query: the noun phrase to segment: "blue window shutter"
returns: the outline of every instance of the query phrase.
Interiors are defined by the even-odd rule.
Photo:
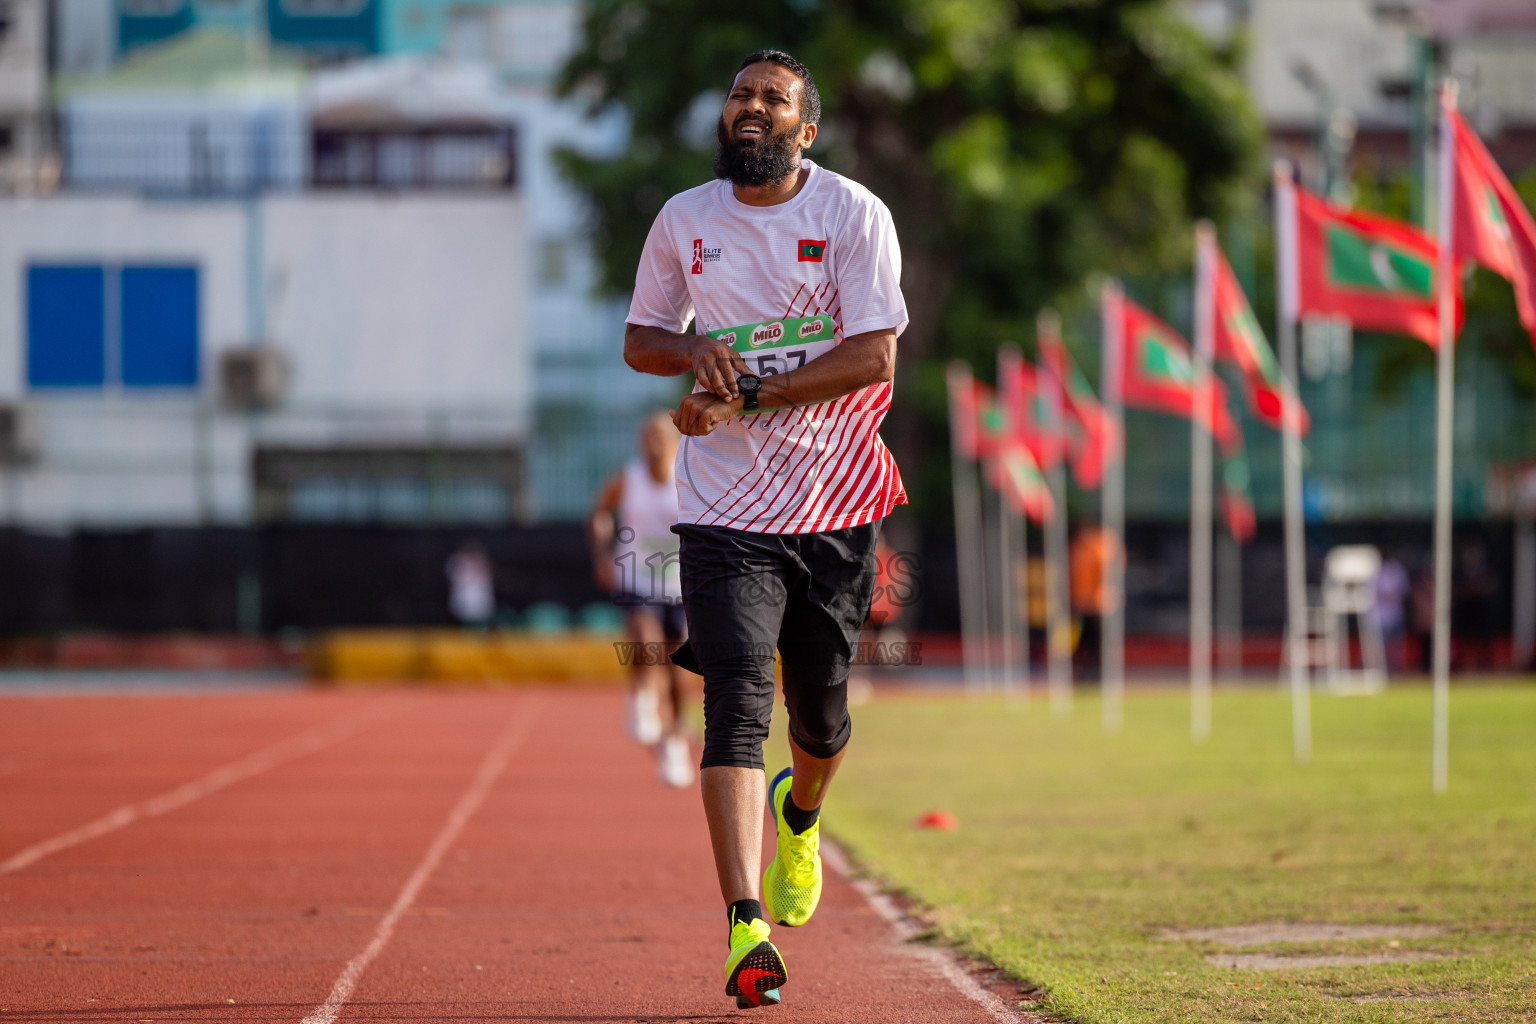
[[[104,272],[101,266],[31,265],[27,273],[27,382],[33,388],[70,387],[102,387],[105,375],[105,313]]]
[[[122,383],[128,387],[196,387],[199,377],[198,269],[194,266],[125,266],[121,273],[121,355]]]

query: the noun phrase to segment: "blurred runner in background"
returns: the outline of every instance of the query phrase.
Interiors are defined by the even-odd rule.
[[[630,730],[635,739],[648,746],[656,743],[660,778],[671,786],[684,787],[692,784],[695,775],[689,748],[688,706],[693,688],[691,674],[670,664],[665,653],[687,637],[678,560],[679,538],[670,531],[679,518],[674,463],[680,437],[667,412],[656,412],[643,423],[638,439],[640,452],[601,486],[589,519],[588,531],[596,584],[613,594],[616,602],[625,609],[627,632],[635,651],[631,661]],[[667,694],[668,715],[662,716],[663,690]]]
[[[449,580],[449,601],[451,614],[466,628],[483,629],[489,625],[495,614],[494,568],[488,555],[480,543],[470,540],[461,544],[445,563],[445,571]]]

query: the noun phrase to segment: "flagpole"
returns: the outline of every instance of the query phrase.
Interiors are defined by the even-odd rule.
[[[1439,332],[1436,360],[1436,469],[1434,547],[1433,714],[1432,743],[1432,784],[1434,792],[1443,793],[1448,787],[1448,735],[1450,636],[1450,575],[1451,569],[1455,314],[1454,306],[1455,264],[1453,256],[1455,214],[1454,203],[1455,148],[1448,136],[1447,110],[1454,108],[1457,92],[1455,81],[1447,78],[1442,87],[1439,140],[1437,309]]]
[[[1051,711],[1056,719],[1071,717],[1073,696],[1069,576],[1067,490],[1065,467],[1063,381],[1049,362],[1041,358],[1040,365],[1046,411],[1046,444],[1054,446],[1054,459],[1046,474],[1054,508],[1043,528],[1047,573],[1047,669]],[[1060,321],[1054,310],[1042,310],[1037,319],[1037,339],[1045,335],[1060,338]]]
[[[1103,477],[1101,499],[1102,530],[1106,538],[1101,591],[1106,605],[1102,610],[1101,651],[1102,725],[1105,734],[1118,734],[1123,728],[1124,662],[1124,496],[1124,456],[1114,448],[1114,436],[1124,436],[1120,355],[1124,344],[1123,329],[1122,291],[1117,281],[1106,281],[1101,292],[1101,394],[1105,412],[1112,426],[1103,436]]]
[[[1012,550],[1012,542],[1019,532],[1020,516],[999,487],[998,494],[999,526],[999,560],[1001,579],[1001,620],[1000,627],[1002,688],[1006,698],[1012,698],[1015,686],[1015,656],[1014,643],[1018,618],[1017,582],[1014,570],[1016,557],[1027,565],[1027,535],[1020,545],[1017,557]],[[1021,356],[1013,345],[1002,345],[997,352],[997,394],[1005,415],[1004,440],[1009,439],[1020,427],[1016,421],[1016,378]],[[1029,660],[1026,634],[1025,654],[1026,678]],[[1027,603],[1027,586],[1024,599]]]
[[[981,688],[986,638],[986,599],[981,574],[982,552],[982,527],[979,489],[972,460],[961,444],[962,431],[975,432],[975,424],[963,425],[960,421],[962,415],[957,396],[972,387],[972,376],[968,367],[959,360],[948,364],[946,374],[949,398],[952,479],[965,689],[972,694]]]
[[[1016,600],[1014,621],[1010,626],[1011,634],[1017,642],[1016,647],[1020,664],[1020,698],[1027,701],[1032,696],[1032,672],[1027,617],[1028,516],[1017,512],[1014,517],[1017,533],[1019,557],[1015,565],[1006,568],[1017,594],[1022,594],[1022,599]],[[1024,569],[1022,592],[1019,588],[1020,574],[1014,571],[1021,564]]]
[[[990,694],[1003,688],[1002,667],[999,662],[999,633],[1007,624],[1002,606],[1006,599],[1005,589],[1009,584],[1003,569],[1002,511],[1003,499],[984,467],[981,476],[982,538],[981,576],[985,600],[984,663],[986,667],[985,691]]]
[[[1213,472],[1211,434],[1213,391],[1211,377],[1214,354],[1214,306],[1212,258],[1215,244],[1214,230],[1207,221],[1196,225],[1196,272],[1194,294],[1194,406],[1191,417],[1190,639],[1190,731],[1192,742],[1203,743],[1211,733],[1212,611]]]
[[[1013,569],[1015,558],[1011,543],[1017,531],[1018,515],[1000,487],[997,491],[997,518],[1000,608],[999,637],[1000,642],[999,665],[1002,691],[1006,699],[1013,699],[1016,681],[1014,648],[1016,613],[1016,583]]]
[[[1276,265],[1278,301],[1277,336],[1283,380],[1282,395],[1282,433],[1285,553],[1287,592],[1287,660],[1292,711],[1293,758],[1301,764],[1311,757],[1311,718],[1307,655],[1308,638],[1304,525],[1301,506],[1302,456],[1299,430],[1300,408],[1296,327],[1298,315],[1297,247],[1294,185],[1289,164],[1281,160],[1274,169],[1277,254]]]

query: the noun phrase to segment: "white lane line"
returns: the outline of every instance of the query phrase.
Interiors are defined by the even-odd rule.
[[[907,953],[927,963],[962,995],[974,1002],[990,1017],[999,1024],[1043,1024],[1043,1019],[1011,1008],[1003,999],[980,984],[965,967],[957,955],[950,950],[911,941],[921,931],[906,913],[870,879],[855,876],[851,865],[841,848],[823,836],[821,850],[824,862],[845,879],[863,896],[872,909],[889,923]]]
[[[518,748],[529,734],[542,708],[542,701],[532,700],[519,709],[485,757],[475,775],[428,848],[423,858],[409,877],[362,952],[347,962],[326,1000],[302,1020],[302,1024],[332,1024],[353,993],[363,973],[390,941],[400,918],[410,907],[448,850],[479,806]]]
[[[120,807],[93,821],[25,848],[0,863],[0,875],[19,871],[50,855],[118,830],[138,820],[168,813],[224,788],[341,741],[400,712],[396,710],[387,715],[348,716],[278,742],[155,797]]]

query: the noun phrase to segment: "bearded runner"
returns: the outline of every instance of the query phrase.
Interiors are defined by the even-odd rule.
[[[705,735],[700,784],[729,928],[725,991],[743,1008],[777,1002],[789,973],[770,935],[771,922],[792,926],[808,922],[820,898],[819,809],[851,736],[846,680],[875,584],[875,545],[880,520],[906,498],[897,469],[877,432],[891,402],[896,340],[909,320],[900,287],[900,251],[889,211],[869,190],[804,158],[817,135],[821,107],[813,76],[798,60],[779,51],[758,51],[741,63],[717,125],[716,180],[675,196],[661,210],[645,243],[626,329],[625,360],[638,371],[662,375],[692,373],[696,385],[672,415],[684,438],[677,455],[681,579],[690,640],[673,660],[704,675]],[[781,660],[792,765],[767,785],[762,752],[774,701],[774,650]],[[758,882],[764,803],[776,824],[776,856]]]

